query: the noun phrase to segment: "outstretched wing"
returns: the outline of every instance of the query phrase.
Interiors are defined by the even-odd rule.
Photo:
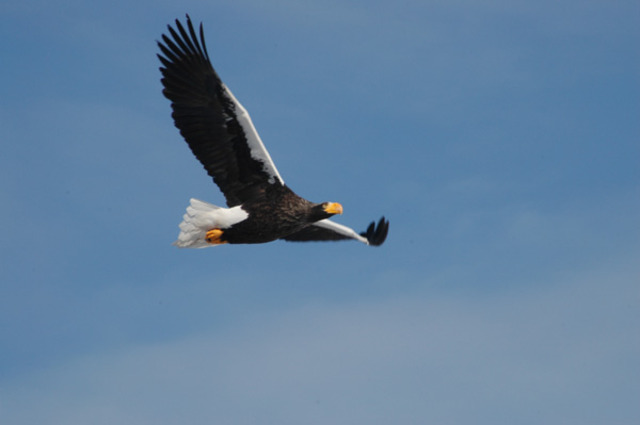
[[[161,62],[163,93],[171,102],[175,124],[193,152],[223,193],[229,206],[239,205],[249,198],[255,189],[265,184],[285,185],[255,129],[248,113],[223,83],[210,63],[204,39],[203,28],[200,24],[199,39],[187,14],[187,32],[179,21],[174,22],[176,29],[168,27],[170,37],[162,34],[162,42],[157,42],[162,54],[157,55]]]
[[[334,222],[329,219],[319,221],[312,225],[307,227],[300,231],[288,236],[282,239],[289,241],[299,242],[314,241],[336,241],[341,240],[354,239],[372,246],[378,246],[385,242],[388,232],[390,222],[383,217],[377,223],[373,222],[369,225],[366,231],[359,234],[352,229],[348,227]]]

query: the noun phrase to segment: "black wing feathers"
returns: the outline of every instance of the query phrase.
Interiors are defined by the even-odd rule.
[[[335,241],[353,239],[348,236],[327,228],[315,226],[312,225],[282,239],[294,242],[321,241]],[[377,223],[371,222],[366,231],[359,234],[367,239],[369,245],[374,246],[382,245],[386,239],[389,227],[389,221],[382,217]]]
[[[389,225],[389,221],[382,217],[376,227],[375,222],[371,222],[366,231],[360,234],[362,236],[366,238],[371,246],[378,246],[383,244],[386,239],[388,233]]]
[[[333,230],[311,225],[297,232],[282,238],[287,241],[294,242],[326,241],[335,241],[352,239],[350,237],[333,231]]]
[[[257,186],[267,183],[270,177],[265,171],[261,162],[252,157],[245,133],[235,114],[235,104],[228,94],[221,80],[210,63],[204,40],[202,24],[198,37],[188,16],[187,17],[188,33],[177,19],[175,28],[168,27],[170,36],[164,35],[158,44],[162,54],[158,56],[163,66],[160,69],[162,73],[163,94],[172,102],[172,115],[175,124],[193,152],[223,193],[230,207],[243,203]]]

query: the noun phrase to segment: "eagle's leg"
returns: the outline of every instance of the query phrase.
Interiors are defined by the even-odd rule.
[[[205,236],[205,239],[208,243],[213,244],[221,244],[226,243],[226,241],[222,241],[221,238],[224,232],[220,229],[215,228],[208,231],[207,232]]]

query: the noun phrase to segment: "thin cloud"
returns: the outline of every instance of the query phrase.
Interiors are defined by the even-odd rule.
[[[605,420],[627,422],[640,410],[625,404],[638,389],[639,375],[630,368],[640,352],[640,344],[632,335],[640,324],[634,312],[640,305],[633,278],[640,271],[635,264],[590,270],[507,295],[473,297],[429,296],[424,293],[339,306],[311,305],[257,318],[232,330],[207,332],[194,337],[150,345],[135,345],[77,360],[24,381],[3,386],[4,416],[9,423],[75,424],[127,422],[169,424],[181,417],[190,423],[248,423],[268,417],[274,423],[359,423],[384,424],[395,421],[418,424],[431,422],[492,424],[527,413],[518,423],[550,423],[560,416],[568,423],[600,423]]]

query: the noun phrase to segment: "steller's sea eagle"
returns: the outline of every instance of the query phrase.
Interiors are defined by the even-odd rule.
[[[202,23],[198,37],[187,14],[186,30],[177,19],[174,28],[168,26],[169,36],[163,34],[159,43],[163,93],[171,102],[173,121],[195,156],[201,163],[225,196],[228,208],[220,207],[192,198],[180,226],[180,233],[174,245],[187,248],[200,248],[222,244],[263,243],[281,239],[288,241],[326,241],[354,239],[373,246],[379,246],[385,241],[390,223],[383,217],[376,223],[372,222],[365,231],[359,234],[352,229],[329,220],[331,216],[342,213],[342,206],[336,202],[313,203],[296,195],[284,182],[252,123],[250,116],[222,81],[210,63],[205,43]]]

